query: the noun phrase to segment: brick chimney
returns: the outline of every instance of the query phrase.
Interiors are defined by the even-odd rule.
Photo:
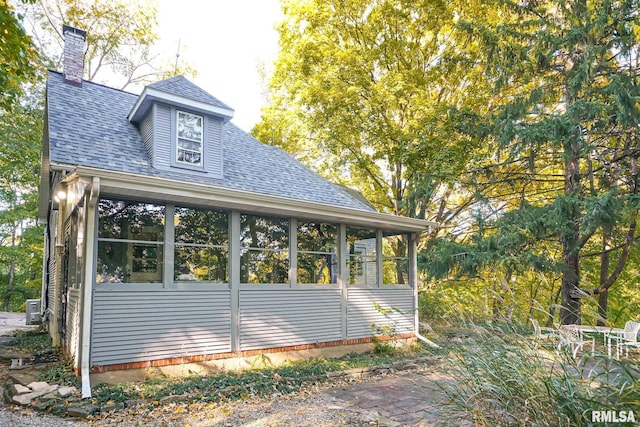
[[[63,73],[65,82],[77,86],[81,86],[82,82],[84,67],[84,47],[86,39],[86,31],[77,29],[66,25],[63,26],[64,46]]]

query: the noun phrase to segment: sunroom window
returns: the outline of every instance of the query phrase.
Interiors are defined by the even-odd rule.
[[[289,282],[288,276],[289,262],[289,219],[273,218],[243,214],[240,221],[241,239],[241,248],[240,279],[241,283],[258,284],[285,284]]]
[[[364,229],[347,227],[347,241],[349,257],[348,256],[349,280],[349,284],[354,285],[367,286],[376,287],[378,270],[377,263],[377,233],[375,229]]]
[[[99,203],[98,209],[99,219],[98,244],[96,282],[101,283],[151,283],[162,282],[165,210],[164,206],[154,204],[102,199]]]
[[[228,216],[226,212],[178,207],[175,210],[174,225],[175,234],[174,265],[174,280],[180,282],[203,282],[224,283],[228,282]]]
[[[404,234],[388,235],[383,236],[382,246],[383,252],[383,284],[387,285],[404,284],[409,284],[409,278],[408,235]]]
[[[181,111],[177,111],[177,145],[176,143],[177,155],[176,159],[178,163],[194,166],[202,166],[203,152],[203,116]]]
[[[297,237],[298,254],[297,257],[297,282],[300,284],[333,284],[337,283],[338,270],[337,241],[337,226],[332,224],[304,222],[298,224]]]

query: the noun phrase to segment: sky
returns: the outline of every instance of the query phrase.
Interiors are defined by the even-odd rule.
[[[270,65],[278,55],[278,34],[274,27],[283,17],[278,0],[158,0],[158,31],[162,51],[176,53],[180,42],[180,61],[187,61],[197,72],[197,76],[190,80],[235,110],[232,122],[248,133],[260,119],[260,108],[265,105],[264,88],[259,71],[262,64]]]

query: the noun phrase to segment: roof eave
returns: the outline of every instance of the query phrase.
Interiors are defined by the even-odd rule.
[[[45,108],[43,130],[41,156],[41,164],[39,188],[38,213],[37,223],[40,225],[44,225],[48,222],[49,210],[49,202],[51,198],[50,191],[50,163],[49,140],[48,117],[47,119],[48,108],[48,104],[45,96]]]
[[[430,227],[436,227],[437,223],[419,219],[404,217],[297,199],[286,198],[241,190],[206,185],[163,178],[112,171],[80,166],[73,172],[81,177],[100,177],[101,194],[115,197],[138,198],[149,200],[159,200],[237,210],[275,215],[294,216],[299,218],[319,221],[338,222],[354,225],[375,227],[390,231],[419,233]],[[68,165],[61,164],[56,166],[62,169],[68,169]]]
[[[194,100],[162,91],[151,87],[145,87],[143,91],[138,98],[127,118],[130,122],[137,123],[143,119],[150,105],[154,102],[162,102],[179,107],[189,109],[194,111],[212,115],[220,118],[227,122],[234,116],[234,109],[220,107],[203,102]]]

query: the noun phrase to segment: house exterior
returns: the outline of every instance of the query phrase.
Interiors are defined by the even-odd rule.
[[[45,257],[42,296],[42,316],[55,344],[61,346],[83,377],[83,394],[89,395],[88,372],[199,361],[269,352],[366,343],[386,324],[400,338],[414,338],[417,332],[416,238],[429,225],[426,221],[382,214],[340,187],[330,183],[276,147],[264,145],[232,124],[233,109],[181,76],[149,85],[138,95],[81,80],[85,32],[65,26],[65,72],[50,72],[47,86],[39,217],[46,226]]]

